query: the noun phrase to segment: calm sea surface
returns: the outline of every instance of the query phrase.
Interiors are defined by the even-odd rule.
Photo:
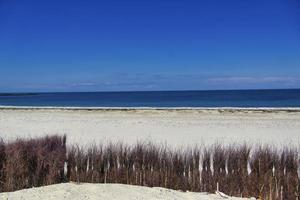
[[[18,93],[14,94],[0,93],[0,105],[11,106],[56,106],[85,107],[300,107],[300,89],[289,90],[236,90],[202,91],[171,91],[149,92],[111,92],[61,93],[30,93],[24,94]]]

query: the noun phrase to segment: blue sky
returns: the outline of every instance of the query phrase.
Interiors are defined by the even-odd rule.
[[[33,0],[0,0],[0,92],[59,91],[112,91],[145,90],[249,89],[264,88],[300,88],[300,0],[253,0],[249,1],[233,0],[180,1],[172,0],[159,0],[143,1],[139,0],[79,1],[53,0],[49,1]]]

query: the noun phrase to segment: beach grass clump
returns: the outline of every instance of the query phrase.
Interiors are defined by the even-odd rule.
[[[209,148],[207,147],[203,149],[202,156],[202,167],[201,176],[200,181],[201,179],[200,187],[200,191],[214,192],[215,188],[213,176],[213,165],[212,148]]]
[[[246,144],[234,144],[225,146],[220,144],[205,146],[197,146],[190,148],[175,149],[162,144],[158,145],[151,142],[138,142],[134,145],[128,145],[121,143],[113,143],[94,145],[83,147],[79,145],[66,145],[66,138],[62,136],[48,136],[43,138],[29,139],[18,139],[12,142],[5,142],[0,139],[0,191],[12,191],[27,188],[71,181],[79,183],[83,182],[96,183],[116,183],[154,187],[164,187],[184,191],[207,192],[214,192],[218,190],[232,196],[253,197],[272,200],[293,199],[299,199],[299,157],[297,149],[291,148],[285,148],[281,149],[270,146],[262,145],[250,146]]]
[[[212,158],[213,168],[213,185],[217,185],[219,187],[216,189],[223,191],[228,190],[227,187],[226,174],[227,176],[227,161],[228,149],[219,144],[216,144],[213,148]]]
[[[0,173],[1,191],[12,191],[27,188],[40,186],[63,182],[64,178],[63,174],[66,150],[66,136],[49,136],[37,139],[17,139],[16,141],[7,143],[1,142],[0,147],[0,162],[1,168]]]
[[[5,148],[6,146],[3,140],[1,138],[0,140],[0,192],[4,192],[5,190],[4,191],[5,176],[4,169],[4,165],[6,161],[6,157]]]
[[[248,187],[250,169],[248,168],[250,151],[250,147],[245,144],[240,145],[234,144],[236,145],[230,145],[227,149],[226,174],[226,183],[227,187],[226,190],[229,191],[228,194],[234,196],[249,196],[250,192]]]
[[[299,199],[300,197],[300,192],[299,171],[298,173],[299,167],[299,159],[298,152],[293,149],[288,148],[284,149],[281,155],[280,162],[279,178],[281,187],[280,190],[280,196],[284,199]]]

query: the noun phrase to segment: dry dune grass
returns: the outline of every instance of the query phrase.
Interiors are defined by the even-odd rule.
[[[86,148],[76,145],[66,146],[66,137],[54,135],[35,139],[21,139],[7,143],[0,139],[0,192],[11,191],[27,188],[72,181],[77,182],[100,183],[117,183],[155,187],[162,187],[185,191],[206,192],[212,192],[219,190],[231,196],[255,197],[263,199],[299,199],[299,179],[298,175],[299,159],[297,149],[287,148],[280,150],[273,147],[259,145],[251,147],[246,145],[237,145],[223,146],[219,144],[208,146],[200,146],[187,149],[171,149],[164,145],[157,145],[150,142],[139,142],[134,145],[129,145],[118,143],[95,145]]]

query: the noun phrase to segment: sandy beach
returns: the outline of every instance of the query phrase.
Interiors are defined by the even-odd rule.
[[[300,109],[234,109],[230,108],[226,109],[129,109],[83,109],[79,108],[75,109],[65,108],[24,108],[2,107],[0,110],[0,136],[7,140],[14,139],[20,137],[28,137],[43,136],[49,134],[66,134],[68,138],[68,143],[74,143],[85,144],[112,141],[120,141],[131,144],[139,140],[150,140],[156,142],[179,146],[186,145],[203,144],[201,143],[209,144],[217,142],[224,144],[238,142],[265,143],[279,145],[293,144],[298,145],[300,138],[299,132],[300,128]]]

